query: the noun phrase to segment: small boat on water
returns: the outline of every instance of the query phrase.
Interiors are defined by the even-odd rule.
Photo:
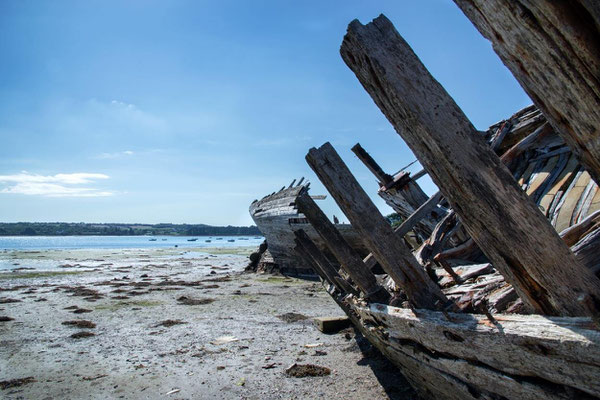
[[[151,238],[153,239],[149,239],[149,241],[157,241],[157,239],[155,238]]]
[[[190,238],[192,239],[187,239],[188,242],[194,242],[198,240],[197,238]]]
[[[235,239],[230,239],[228,240],[226,241],[228,242],[235,242]]]
[[[210,241],[212,240],[209,239],[205,240],[205,242],[212,242]]]
[[[215,239],[217,240],[221,240],[224,238],[219,237],[217,238]]]

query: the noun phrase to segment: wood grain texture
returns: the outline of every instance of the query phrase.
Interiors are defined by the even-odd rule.
[[[491,41],[495,51],[527,93],[565,140],[596,182],[600,180],[600,27],[598,23],[598,3],[590,0],[554,1],[517,0],[512,1],[498,0],[454,0],[483,36]]]
[[[363,262],[361,257],[348,244],[333,224],[329,220],[308,194],[307,190],[301,190],[296,199],[296,204],[298,208],[306,217],[336,258],[346,272],[352,279],[357,286],[362,290],[366,297],[376,302],[385,302],[389,299],[389,295],[382,287],[378,285],[375,276]]]
[[[588,296],[600,303],[600,281],[580,263],[528,197],[516,184],[511,174],[485,142],[450,96],[431,75],[386,17],[381,16],[365,26],[356,20],[350,24],[340,50],[343,59],[397,131],[402,136],[461,219],[469,233],[493,264],[515,288],[525,304],[540,313],[552,315],[586,315],[598,313],[598,307],[577,300]]]
[[[357,304],[351,307],[359,316],[363,324],[376,327],[381,331],[375,339],[403,353],[422,354],[421,359],[425,363],[475,386],[508,398],[561,398],[581,398],[561,394],[557,387],[555,394],[543,391],[552,388],[552,383],[578,389],[596,397],[600,397],[600,382],[596,379],[600,372],[600,334],[591,318],[570,318],[499,314],[494,315],[495,322],[490,321],[485,315],[444,313],[427,310],[411,310],[373,305],[366,307]],[[524,379],[520,383],[514,380],[519,377],[537,377],[539,381]]]
[[[367,246],[385,271],[406,294],[410,302],[416,307],[435,309],[442,309],[448,306],[448,301],[439,288],[428,276],[423,268],[417,261],[408,248],[394,233],[391,227],[364,191],[330,143],[326,143],[318,149],[314,148],[310,149],[306,157],[308,163],[332,196],[353,226],[363,237]]]

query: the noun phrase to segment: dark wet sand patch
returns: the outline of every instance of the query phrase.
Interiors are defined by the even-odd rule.
[[[8,298],[0,298],[0,304],[4,304],[20,302],[22,301],[18,299]]]
[[[75,309],[71,312],[76,314],[87,313],[92,312],[93,310],[81,308],[76,308],[78,309]]]
[[[62,322],[62,325],[72,326],[73,327],[85,329],[92,329],[96,327],[96,324],[91,321],[87,320],[68,320],[70,321],[66,321]]]
[[[27,378],[22,378],[3,381],[0,381],[0,389],[4,390],[7,389],[20,386],[31,383],[37,381],[32,377],[25,377]]]
[[[198,298],[200,299],[193,298],[186,296],[182,296],[178,298],[177,299],[177,300],[180,304],[185,305],[203,305],[210,304],[215,301],[215,299],[209,298]]]
[[[288,376],[300,378],[305,377],[313,377],[326,376],[331,374],[331,370],[329,368],[315,365],[313,364],[294,364],[284,371]]]
[[[74,339],[78,339],[90,337],[95,336],[95,333],[87,331],[79,331],[81,332],[77,332],[69,336]]]
[[[181,320],[175,320],[167,319],[169,320],[165,320],[155,325],[154,327],[158,327],[161,326],[165,327],[169,327],[182,324],[186,324],[187,323]]]

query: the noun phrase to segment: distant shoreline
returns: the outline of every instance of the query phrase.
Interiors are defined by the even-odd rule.
[[[13,236],[253,236],[262,235],[256,226],[213,226],[202,224],[173,224],[167,223],[155,224],[123,223],[68,223],[56,222],[52,223],[38,222],[20,222],[16,223],[0,223],[0,237]]]

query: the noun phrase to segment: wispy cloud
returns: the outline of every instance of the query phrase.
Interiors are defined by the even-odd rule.
[[[124,151],[117,152],[111,153],[102,153],[96,156],[95,158],[100,159],[114,159],[118,158],[131,156],[134,155],[134,152],[130,150],[126,150]]]
[[[75,185],[90,184],[100,179],[109,179],[108,175],[96,173],[79,173],[48,175],[44,175],[32,174],[25,171],[12,175],[0,175],[0,183],[8,184],[8,186],[0,190],[0,193],[13,194],[36,195],[50,197],[102,197],[114,195],[114,192],[106,191],[91,187],[72,186]]]

